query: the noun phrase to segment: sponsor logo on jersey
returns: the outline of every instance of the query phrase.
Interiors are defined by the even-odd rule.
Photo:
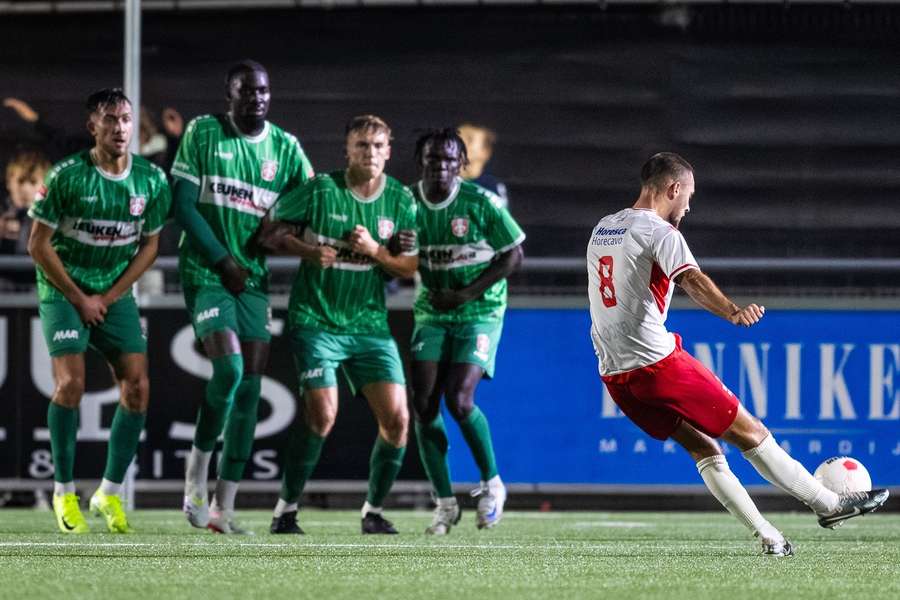
[[[254,186],[236,179],[211,176],[206,179],[201,197],[200,202],[222,206],[257,216],[262,217],[278,196],[277,192]]]
[[[79,199],[83,202],[88,203],[93,203],[97,201],[98,200],[98,196],[83,196]]]
[[[469,229],[469,222],[468,218],[464,217],[454,217],[450,223],[451,227],[451,231],[455,237],[464,237],[468,233]]]
[[[300,373],[299,378],[301,382],[313,378],[322,377],[324,374],[324,368],[320,367],[307,370]]]
[[[82,220],[75,222],[72,228],[74,231],[81,232],[88,234],[98,241],[112,241],[126,239],[135,236],[137,232],[136,224],[125,222],[118,222],[104,221],[96,222],[88,220]]]
[[[278,168],[278,162],[271,160],[263,160],[261,167],[261,178],[265,181],[270,182],[275,179]]]
[[[54,334],[52,340],[54,342],[62,341],[67,340],[79,340],[79,334],[78,330],[71,329],[69,330],[57,330]]]
[[[395,225],[394,221],[386,217],[379,216],[378,219],[377,228],[378,236],[383,239],[386,239],[390,237],[394,231]]]
[[[214,155],[217,157],[225,160],[229,160],[233,159],[234,155],[232,152],[222,151],[215,151]]]
[[[143,212],[146,204],[146,200],[145,196],[140,195],[138,196],[131,196],[129,204],[129,211],[132,216],[140,216]]]
[[[487,361],[489,357],[488,353],[490,349],[490,337],[486,334],[477,334],[476,341],[476,349],[472,354],[483,361]]]
[[[446,270],[459,267],[488,263],[496,256],[496,251],[484,240],[456,245],[424,246],[420,248],[420,263],[430,270]]]
[[[220,311],[218,307],[214,307],[202,311],[197,317],[195,322],[200,323],[210,319],[215,318],[219,316]]]

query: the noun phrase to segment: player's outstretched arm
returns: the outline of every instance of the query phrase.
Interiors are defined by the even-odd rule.
[[[758,322],[764,316],[765,308],[756,304],[750,304],[744,308],[740,307],[729,299],[725,295],[712,280],[698,269],[690,269],[676,277],[675,282],[682,287],[695,303],[710,312],[727,320],[735,325],[749,327]]]
[[[367,228],[357,224],[350,234],[348,240],[350,247],[354,252],[368,256],[377,262],[385,272],[394,277],[407,278],[413,277],[418,267],[418,255],[392,255],[387,247],[374,240]]]
[[[30,235],[27,248],[34,261],[38,265],[49,280],[66,298],[78,311],[81,318],[87,325],[94,325],[102,322],[106,312],[106,305],[99,295],[86,295],[75,283],[68,274],[59,256],[51,243],[51,239],[54,232],[53,228],[35,219]]]
[[[157,259],[159,244],[159,234],[142,238],[141,245],[138,251],[134,256],[126,269],[116,281],[102,296],[104,303],[109,306],[122,296]]]
[[[524,253],[521,244],[499,255],[492,262],[483,272],[466,287],[458,289],[447,289],[433,290],[428,299],[437,310],[451,310],[469,301],[479,298],[483,293],[497,282],[506,278],[519,268],[524,258]]]

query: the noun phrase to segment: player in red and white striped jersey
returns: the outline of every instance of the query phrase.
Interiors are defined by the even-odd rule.
[[[739,308],[700,269],[678,227],[689,208],[695,185],[692,165],[675,153],[660,153],[651,157],[642,167],[640,196],[632,207],[602,218],[593,231],[587,249],[592,340],[599,360],[599,372],[618,408],[645,432],[658,440],[672,438],[686,449],[696,461],[700,475],[714,496],[761,540],[763,553],[778,556],[792,555],[792,545],[761,514],[730,469],[715,438],[720,438],[739,448],[754,467],[768,481],[805,503],[818,515],[820,525],[831,528],[849,518],[875,510],[887,500],[888,490],[839,495],[825,488],[804,467],[785,452],[762,423],[746,411],[731,391],[698,361],[682,349],[680,337],[667,331],[665,322],[675,283],[683,288],[696,304],[738,326],[752,326],[764,316],[764,307],[754,304]]]

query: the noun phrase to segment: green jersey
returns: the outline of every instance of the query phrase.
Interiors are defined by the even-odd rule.
[[[421,276],[421,283],[414,306],[415,320],[420,323],[434,322],[455,323],[501,319],[506,309],[507,285],[505,278],[496,282],[478,298],[447,312],[438,311],[429,303],[427,295],[430,290],[463,288],[476,279],[497,256],[521,244],[526,236],[496,195],[474,184],[458,179],[452,193],[440,203],[433,203],[426,199],[421,182],[412,187],[418,204],[417,217],[417,236],[420,253],[419,271]]]
[[[160,234],[171,204],[170,189],[164,172],[152,163],[136,155],[129,155],[130,163],[123,173],[115,175],[104,172],[93,161],[90,150],[84,150],[57,163],[47,174],[44,184],[28,214],[34,219],[54,229],[51,242],[69,276],[87,294],[105,293],[124,272],[138,250],[142,238]],[[64,296],[49,280],[39,265],[37,271],[38,296],[41,302],[62,300]]]
[[[177,152],[171,172],[173,176],[189,181],[200,187],[197,210],[209,224],[215,236],[238,264],[250,272],[246,284],[248,288],[266,291],[268,273],[264,255],[251,249],[251,241],[261,220],[280,195],[297,187],[313,175],[312,167],[297,138],[271,123],[266,122],[263,131],[255,136],[242,135],[228,115],[207,115],[195,118],[188,125]],[[190,287],[221,283],[221,279],[209,262],[193,244],[188,236],[183,236],[180,247],[179,268],[182,285]]]
[[[302,188],[283,196],[276,206],[273,217],[277,220],[303,224],[303,240],[311,244],[332,246],[337,252],[336,262],[329,268],[324,269],[302,261],[293,284],[289,304],[289,321],[292,327],[308,327],[338,334],[368,334],[389,336],[384,288],[385,274],[372,258],[352,252],[345,240],[357,225],[365,226],[376,241],[385,244],[398,231],[415,229],[415,202],[411,193],[400,183],[385,174],[380,189],[369,198],[358,197],[347,185],[343,170],[327,174],[320,174]]]

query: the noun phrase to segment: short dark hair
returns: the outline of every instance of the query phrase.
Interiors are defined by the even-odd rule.
[[[428,144],[441,145],[451,142],[455,143],[459,151],[461,164],[464,165],[468,164],[467,148],[465,143],[459,134],[458,130],[454,127],[447,127],[442,129],[430,129],[423,134],[417,139],[415,147],[415,158],[416,164],[420,166],[424,156],[425,148]]]
[[[116,106],[122,103],[132,104],[130,100],[121,88],[104,88],[94,92],[88,96],[85,107],[90,115],[111,105]]]
[[[256,72],[268,75],[266,68],[262,64],[250,59],[244,59],[230,66],[227,72],[225,82],[226,86],[230,85],[234,78],[245,73],[251,73]]]
[[[660,152],[650,157],[644,164],[641,170],[641,183],[642,187],[648,187],[659,188],[666,185],[670,179],[679,180],[688,173],[693,173],[693,167],[682,157],[676,153],[668,152]]]
[[[351,133],[361,131],[370,131],[375,132],[382,131],[386,133],[389,139],[391,139],[391,129],[383,119],[375,115],[369,114],[364,115],[359,115],[352,118],[348,122],[345,127],[345,137],[349,136]]]

